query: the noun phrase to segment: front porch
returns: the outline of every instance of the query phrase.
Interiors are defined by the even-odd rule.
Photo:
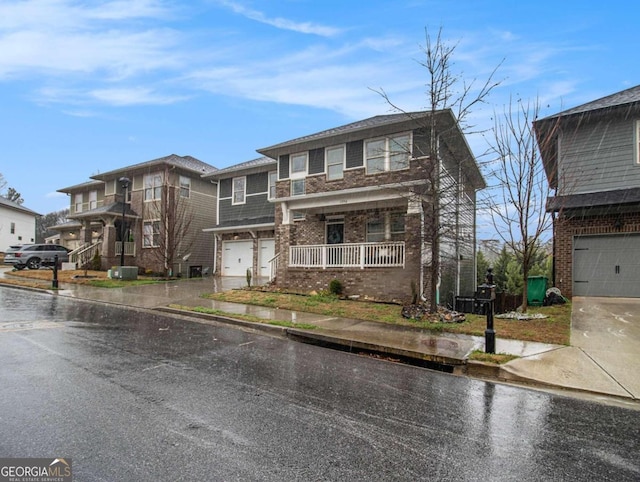
[[[299,246],[289,246],[289,268],[356,268],[363,269],[367,268],[396,267],[405,268],[405,243],[403,242],[361,243],[327,244]]]

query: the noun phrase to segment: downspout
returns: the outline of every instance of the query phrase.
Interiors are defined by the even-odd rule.
[[[425,220],[424,209],[421,201],[420,204],[421,229],[420,242],[420,298],[424,303],[427,299],[424,293],[424,270],[425,248],[425,244],[424,240],[425,234]]]

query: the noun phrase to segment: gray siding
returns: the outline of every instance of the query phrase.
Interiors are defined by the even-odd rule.
[[[558,194],[563,195],[596,192],[640,186],[640,166],[634,160],[634,121],[613,119],[585,125],[575,128],[566,127],[560,136],[560,173]]]
[[[219,195],[221,199],[224,198],[228,198],[232,196],[232,178],[225,178],[227,179],[223,179],[219,180]]]
[[[268,217],[274,218],[274,205],[268,202],[266,193],[258,195],[246,196],[246,204],[236,205],[232,205],[232,199],[221,199],[219,202],[219,218],[223,223],[232,222],[238,220],[246,220],[249,225],[252,219]]]
[[[252,174],[247,176],[246,189],[247,195],[259,193],[266,193],[268,190],[268,172],[262,172],[260,173]]]

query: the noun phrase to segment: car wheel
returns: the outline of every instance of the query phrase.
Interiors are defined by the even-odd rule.
[[[27,267],[32,270],[35,270],[40,268],[41,264],[41,260],[38,258],[30,258],[27,263]]]

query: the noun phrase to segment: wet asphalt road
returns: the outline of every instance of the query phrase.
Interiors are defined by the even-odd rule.
[[[429,371],[218,326],[192,322],[160,314],[0,287],[0,457],[71,457],[76,481],[341,480],[640,480],[640,411],[627,409]]]

